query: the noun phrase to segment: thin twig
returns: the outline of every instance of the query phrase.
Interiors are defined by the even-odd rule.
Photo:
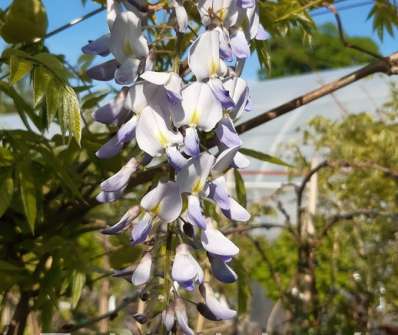
[[[53,36],[59,33],[76,25],[77,24],[82,22],[93,16],[94,16],[100,13],[106,9],[107,8],[103,6],[101,7],[96,9],[78,18],[74,19],[68,23],[61,26],[48,33],[42,38],[38,38],[34,40],[35,43],[39,42],[43,40]]]
[[[287,229],[287,226],[283,224],[271,223],[263,223],[261,224],[254,224],[246,226],[241,225],[237,227],[228,229],[223,232],[225,235],[236,234],[240,234],[251,230],[260,229],[271,229],[275,228],[282,229]]]
[[[377,58],[375,59],[383,60],[383,57],[380,55],[371,51],[356,45],[354,45],[350,43],[346,40],[344,31],[341,18],[335,6],[331,4],[326,7],[332,12],[335,17],[338,29],[340,39],[342,43],[345,47],[353,49],[372,57]]]
[[[319,240],[326,235],[333,226],[340,221],[351,220],[359,216],[364,216],[369,218],[373,218],[379,216],[398,218],[398,213],[390,213],[380,212],[379,210],[375,209],[360,209],[352,212],[337,214],[333,216],[328,219],[326,224],[321,231],[319,235]]]
[[[138,291],[136,293],[129,297],[124,298],[122,302],[112,311],[108,312],[96,317],[82,322],[77,324],[69,324],[62,326],[59,332],[72,332],[76,331],[80,329],[86,328],[104,319],[110,318],[111,319],[115,318],[119,312],[127,307],[127,306],[136,301],[139,296],[139,295]]]

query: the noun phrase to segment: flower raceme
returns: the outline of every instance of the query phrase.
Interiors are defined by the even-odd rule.
[[[239,152],[242,142],[235,129],[234,123],[241,115],[251,111],[248,85],[235,70],[240,62],[250,55],[250,40],[269,38],[259,21],[256,1],[230,0],[202,0],[197,2],[197,9],[205,29],[192,43],[187,53],[188,70],[181,78],[177,65],[167,72],[156,71],[153,48],[148,42],[151,33],[143,28],[149,16],[141,10],[146,6],[146,1],[107,0],[107,21],[110,32],[90,42],[82,49],[84,53],[103,57],[109,55],[113,58],[88,69],[87,73],[92,79],[104,81],[114,80],[123,87],[114,99],[94,112],[93,117],[97,122],[118,127],[117,133],[96,152],[99,159],[111,158],[132,147],[137,147],[141,153],[132,158],[116,173],[101,183],[97,201],[105,203],[115,201],[123,197],[132,175],[165,160],[170,168],[170,173],[162,178],[144,195],[139,204],[129,209],[116,224],[103,230],[104,234],[119,234],[129,229],[131,236],[131,246],[142,244],[145,252],[134,270],[118,270],[116,274],[131,273],[131,282],[142,291],[151,288],[159,275],[158,259],[163,257],[170,268],[165,268],[162,276],[166,288],[163,299],[164,309],[161,317],[168,332],[177,325],[184,334],[195,334],[189,325],[183,292],[200,292],[203,300],[196,303],[197,311],[210,320],[226,320],[236,317],[236,312],[229,308],[225,298],[218,299],[209,284],[206,273],[210,271],[220,283],[234,283],[238,277],[229,263],[239,252],[239,248],[218,229],[216,222],[206,215],[205,203],[214,203],[227,220],[245,222],[250,219],[250,214],[228,192],[225,174],[230,168],[241,169],[248,166],[248,159]],[[166,10],[169,22],[174,22],[176,39],[189,30],[189,18],[181,0],[172,0]],[[216,138],[217,151],[211,153],[202,140],[209,133]]]

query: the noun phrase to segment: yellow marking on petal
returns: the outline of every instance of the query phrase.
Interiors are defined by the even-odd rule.
[[[192,128],[193,127],[199,124],[200,120],[201,113],[200,112],[198,109],[195,109],[192,113],[190,117],[189,124]]]
[[[162,147],[167,147],[169,144],[170,143],[168,138],[167,134],[166,134],[162,132],[158,132],[156,135],[158,141]]]
[[[199,178],[197,178],[194,183],[192,189],[192,193],[200,193],[202,190],[204,186],[204,185],[201,179]]]
[[[156,205],[156,206],[151,209],[151,213],[152,213],[156,216],[159,214],[161,205],[160,202]]]
[[[126,57],[133,56],[134,56],[134,50],[129,40],[127,39],[125,39],[123,45],[123,53],[124,53]]]
[[[210,62],[209,67],[209,71],[210,77],[216,76],[218,73],[220,65],[218,59],[214,59]]]
[[[217,17],[222,21],[224,20],[226,15],[226,11],[225,8],[223,8],[217,11]]]

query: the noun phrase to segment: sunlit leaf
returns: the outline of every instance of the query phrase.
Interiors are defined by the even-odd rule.
[[[57,80],[51,80],[48,86],[48,88],[46,94],[46,107],[48,120],[49,124],[57,113],[61,103],[61,90],[60,86],[57,82]]]
[[[10,56],[10,81],[13,85],[14,84],[25,77],[28,73],[29,74],[32,68],[32,62],[29,61],[25,59],[14,56]]]
[[[71,301],[72,306],[74,309],[77,305],[80,299],[86,278],[86,274],[76,271],[74,271],[72,277],[71,294],[72,292]]]
[[[42,66],[38,66],[34,68],[33,77],[33,91],[34,105],[37,106],[46,94],[49,82],[50,82],[52,77],[48,71]]]
[[[68,127],[71,135],[75,138],[76,142],[80,145],[81,137],[81,124],[80,107],[77,95],[74,91],[70,86],[65,86],[63,93],[62,114],[61,118],[63,118],[64,127]]]
[[[54,55],[47,53],[40,53],[36,55],[31,58],[39,64],[43,66],[52,73],[52,75],[62,82],[67,83],[67,80],[72,76],[71,72],[67,70],[64,66],[63,62],[57,57]]]

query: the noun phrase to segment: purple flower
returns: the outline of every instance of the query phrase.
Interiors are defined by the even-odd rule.
[[[167,331],[171,331],[175,323],[175,317],[174,308],[174,304],[170,304],[162,313],[162,321]]]
[[[150,279],[152,264],[152,257],[150,253],[146,253],[142,258],[135,270],[133,274],[131,279],[132,283],[136,286],[140,286],[146,284]]]
[[[218,300],[215,296],[210,286],[206,284],[202,284],[200,287],[200,291],[202,295],[205,300],[206,305],[211,312],[216,318],[218,320],[227,320],[231,319],[235,317],[237,313],[233,310],[229,308],[225,301]]]
[[[177,248],[175,258],[173,263],[171,275],[174,281],[178,282],[179,285],[191,292],[194,288],[195,283],[202,283],[204,278],[203,271],[199,264],[191,254],[188,245],[184,244],[180,244]]]
[[[102,81],[108,81],[113,79],[114,77],[115,72],[120,64],[114,59],[113,59],[92,67],[87,70],[86,72],[88,77],[95,80]]]
[[[141,201],[141,207],[142,207],[149,212],[154,216],[156,216],[164,222],[168,223],[176,220],[179,216],[181,212],[182,208],[182,201],[178,185],[177,183],[169,181],[165,183],[161,182],[152,190],[143,197]]]
[[[208,257],[211,265],[211,269],[213,274],[215,278],[224,283],[232,283],[236,281],[238,277],[231,267],[230,268],[224,258],[217,255],[208,254]]]
[[[140,210],[140,206],[134,206],[127,211],[117,223],[110,227],[104,229],[101,233],[111,235],[117,234],[125,230],[139,214]]]
[[[239,253],[239,248],[231,241],[218,230],[208,224],[206,229],[201,231],[201,240],[203,248],[208,252],[212,254],[220,256],[233,257]]]
[[[176,297],[175,300],[175,309],[174,307],[176,319],[179,326],[184,335],[194,335],[194,331],[190,328],[188,322],[188,318],[184,302],[183,301],[180,297]]]
[[[103,191],[108,192],[114,192],[122,190],[126,187],[130,177],[138,168],[138,164],[137,159],[133,158],[126,163],[116,174],[102,182],[100,186]]]
[[[107,56],[110,52],[109,48],[110,40],[110,35],[109,33],[100,37],[93,41],[91,41],[86,45],[82,48],[82,52],[86,54],[93,55]]]

